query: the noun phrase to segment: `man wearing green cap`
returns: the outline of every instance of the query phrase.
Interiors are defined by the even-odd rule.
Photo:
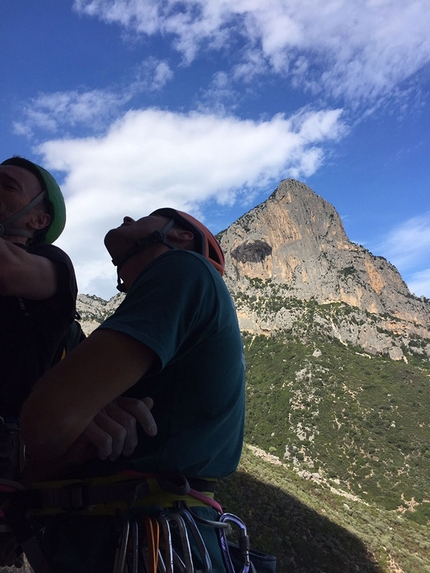
[[[67,254],[51,244],[58,238],[64,228],[66,217],[64,200],[60,188],[54,179],[45,169],[21,157],[13,157],[0,164],[0,386],[0,479],[17,479],[20,469],[19,417],[22,405],[39,377],[58,359],[60,344],[70,330],[75,318],[77,289],[74,269]],[[1,532],[0,537],[0,565],[19,563],[19,549],[16,553],[9,533]]]
[[[55,180],[46,170],[27,160],[19,157],[13,157],[0,164],[0,317],[2,327],[0,333],[0,413],[3,429],[16,423],[23,403],[37,379],[52,365],[61,339],[65,336],[74,320],[77,288],[74,270],[69,257],[61,250],[51,244],[61,233],[65,224],[65,205],[61,191]],[[2,448],[0,456],[0,471],[3,477],[13,478],[16,468],[7,448]]]

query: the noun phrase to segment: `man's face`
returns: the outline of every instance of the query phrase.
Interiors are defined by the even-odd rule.
[[[162,229],[171,220],[165,217],[151,215],[135,220],[129,217],[124,217],[123,223],[118,227],[109,231],[105,237],[104,241],[107,249],[113,259],[123,254],[138,240],[148,237],[153,232]]]
[[[0,222],[17,212],[24,207],[42,191],[41,186],[36,176],[29,171],[21,167],[13,165],[0,165]],[[20,220],[15,222],[14,227],[19,224]],[[23,215],[23,220],[26,216],[27,215]]]

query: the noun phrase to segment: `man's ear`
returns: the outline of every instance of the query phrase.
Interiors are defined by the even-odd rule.
[[[51,221],[51,218],[49,214],[40,210],[36,209],[32,213],[27,222],[27,226],[32,230],[37,231],[43,229],[49,225]]]
[[[187,230],[175,227],[167,232],[167,237],[173,242],[177,244],[179,248],[187,248],[190,243],[194,240],[194,235],[192,231]]]

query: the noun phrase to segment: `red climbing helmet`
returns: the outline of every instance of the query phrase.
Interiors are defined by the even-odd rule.
[[[187,213],[171,208],[160,208],[149,215],[157,215],[173,219],[178,226],[193,232],[196,246],[196,252],[204,256],[215,268],[222,276],[225,268],[225,261],[224,254],[219,243],[213,234],[199,221]]]

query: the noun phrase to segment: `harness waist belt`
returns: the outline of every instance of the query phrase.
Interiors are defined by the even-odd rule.
[[[193,478],[188,479],[180,475],[149,477],[140,475],[136,472],[131,472],[132,475],[122,474],[100,478],[92,478],[81,480],[66,480],[35,483],[28,489],[24,491],[17,491],[15,495],[25,497],[25,502],[32,515],[52,515],[71,511],[84,515],[110,515],[136,507],[149,506],[174,507],[178,501],[184,501],[191,506],[206,506],[212,504],[216,480],[209,479]]]
[[[138,481],[134,480],[129,482],[122,482],[109,484],[91,485],[84,483],[76,483],[52,489],[50,488],[34,489],[27,492],[29,508],[38,509],[60,508],[65,511],[75,510],[76,511],[103,503],[110,503],[121,500],[126,502],[132,505],[138,497],[147,497],[150,493],[150,489],[146,480]]]

